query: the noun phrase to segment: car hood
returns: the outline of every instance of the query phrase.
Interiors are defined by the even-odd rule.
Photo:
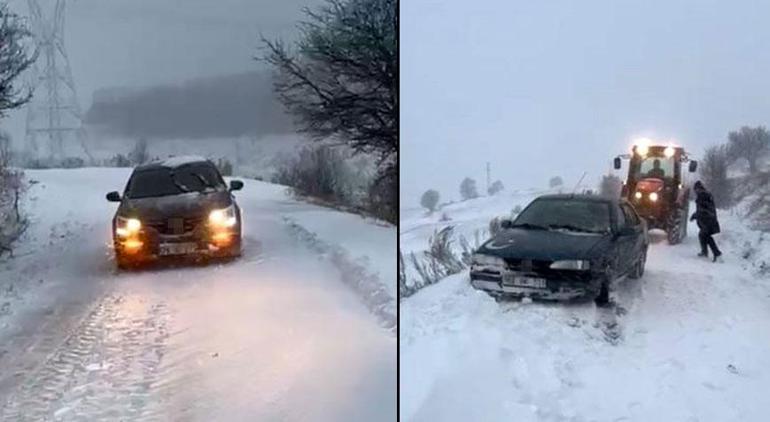
[[[508,229],[501,232],[481,246],[477,252],[506,258],[541,260],[579,259],[592,259],[599,255],[608,247],[611,240],[609,235],[557,231],[520,229]]]
[[[182,194],[157,197],[130,199],[125,200],[118,209],[119,215],[136,217],[142,219],[159,219],[173,217],[202,216],[208,214],[211,210],[225,208],[232,204],[232,200],[228,191],[217,191],[213,192],[191,192]]]

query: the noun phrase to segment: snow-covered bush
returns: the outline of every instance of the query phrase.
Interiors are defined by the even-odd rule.
[[[18,239],[27,227],[28,223],[20,208],[20,204],[21,198],[26,189],[24,182],[22,171],[10,167],[10,140],[8,136],[0,133],[0,255],[6,252],[12,253],[12,243]]]
[[[549,187],[551,188],[555,188],[563,186],[563,181],[561,177],[560,176],[556,176],[549,179]]]
[[[453,239],[453,226],[448,226],[435,232],[429,240],[429,248],[427,251],[410,254],[410,263],[419,277],[419,280],[415,280],[411,283],[404,282],[404,293],[400,297],[407,297],[423,287],[433,284],[450,275],[455,274],[463,270],[466,266],[461,259],[457,257],[452,247]]]
[[[274,182],[289,186],[296,195],[314,197],[334,204],[351,205],[351,193],[348,174],[349,170],[346,165],[345,159],[338,149],[324,145],[318,147],[310,146],[303,148],[296,157],[290,157],[280,166],[274,177]]]

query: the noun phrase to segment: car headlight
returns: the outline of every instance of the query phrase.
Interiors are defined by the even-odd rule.
[[[237,221],[235,213],[235,207],[236,206],[232,205],[226,208],[214,210],[210,212],[208,220],[211,225],[215,227],[226,228],[231,227],[235,225]]]
[[[643,196],[641,192],[637,191],[634,195],[637,200],[642,198],[642,196]]]
[[[649,194],[649,198],[652,202],[656,202],[658,199],[658,194],[655,192],[653,192]]]
[[[552,263],[550,266],[551,269],[572,270],[588,270],[590,267],[590,261],[586,260],[560,260]]]
[[[116,220],[116,226],[115,231],[117,235],[123,237],[127,237],[131,235],[139,232],[142,226],[140,220],[135,218],[127,218],[118,216]]]
[[[488,255],[484,254],[477,253],[472,256],[472,264],[476,265],[489,266],[497,266],[501,267],[505,266],[505,262],[502,258],[495,256]]]

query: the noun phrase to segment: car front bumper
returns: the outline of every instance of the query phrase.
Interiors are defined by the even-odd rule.
[[[198,231],[177,235],[164,235],[150,231],[146,231],[127,239],[115,237],[113,242],[116,255],[121,261],[138,263],[166,258],[183,257],[221,257],[239,255],[241,247],[241,237],[240,226],[229,230],[214,233],[209,231]]]
[[[470,273],[471,284],[474,288],[485,291],[495,296],[528,297],[535,299],[554,300],[570,300],[595,296],[599,293],[602,283],[602,276],[591,274],[582,274],[576,277],[565,276],[561,277],[545,277],[539,274],[509,272],[519,276],[542,278],[546,279],[546,287],[542,288],[518,286],[503,283],[502,273],[481,270],[476,272],[472,269]]]

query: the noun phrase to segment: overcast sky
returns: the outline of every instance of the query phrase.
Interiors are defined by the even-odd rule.
[[[303,17],[301,9],[306,6],[318,4],[318,0],[71,0],[66,3],[66,27],[65,40],[81,105],[85,111],[90,104],[94,90],[109,86],[144,86],[186,80],[194,77],[236,73],[255,69],[259,64],[251,59],[257,52],[260,31],[270,38],[278,36],[290,38],[294,35],[296,22]],[[15,112],[11,121],[5,120],[1,123],[10,130],[15,137],[23,137],[25,111]],[[28,15],[27,0],[10,0],[10,7],[19,14]],[[48,13],[52,12],[53,0],[38,0]]]
[[[554,174],[576,182],[584,170],[593,182],[609,169],[611,157],[627,151],[633,137],[646,136],[674,139],[699,155],[707,145],[723,141],[728,131],[742,125],[770,124],[770,1],[651,0],[623,1],[468,1],[410,0],[401,3],[401,183],[402,206],[416,206],[424,189],[437,188],[445,199],[459,198],[459,183],[464,176],[475,177],[483,190],[485,161],[491,162],[493,179],[501,179],[507,187],[543,187]]]

